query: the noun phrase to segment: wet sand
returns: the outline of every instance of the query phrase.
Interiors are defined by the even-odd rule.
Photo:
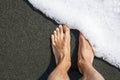
[[[0,0],[0,80],[46,80],[49,74],[53,69],[55,66],[54,56],[52,54],[50,40],[50,36],[58,24],[56,23],[52,20],[46,17],[40,12],[32,8],[32,6],[30,6],[26,0]],[[78,38],[79,32],[76,30],[71,30],[71,48],[72,66],[69,72],[69,77],[70,75],[71,80],[78,80],[82,75],[78,72],[76,64],[77,54]],[[120,78],[120,70],[99,59],[96,58],[94,61],[94,65],[97,70],[104,76],[106,80],[119,80]]]

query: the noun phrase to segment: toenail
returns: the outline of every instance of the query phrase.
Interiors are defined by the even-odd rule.
[[[59,25],[59,27],[62,27],[62,25]]]
[[[60,29],[56,28],[57,31]]]
[[[56,31],[54,31],[54,34],[56,34]]]

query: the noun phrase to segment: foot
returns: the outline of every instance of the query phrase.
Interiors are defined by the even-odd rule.
[[[85,71],[85,67],[93,66],[92,65],[94,57],[94,53],[92,48],[88,41],[86,40],[84,36],[80,33],[79,39],[79,43],[78,56],[78,66],[81,73],[84,73]]]
[[[55,58],[57,66],[58,64],[59,66],[59,64],[63,66],[63,67],[68,69],[69,68],[71,64],[70,55],[70,29],[65,25],[61,26],[63,25],[59,25],[58,29],[57,27],[56,29],[52,35],[51,34],[52,44],[53,51]]]

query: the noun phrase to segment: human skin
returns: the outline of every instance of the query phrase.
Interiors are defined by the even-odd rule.
[[[67,73],[71,65],[70,50],[70,30],[67,25],[59,25],[51,36],[52,42],[52,47],[56,62],[56,67],[53,71],[48,78],[48,80],[69,80],[69,77]],[[78,57],[78,67],[79,71],[83,74],[83,78],[81,79],[86,80],[104,80],[104,78],[102,76],[92,65],[94,57],[94,53],[92,48],[88,41],[85,38],[82,34],[80,34],[79,39]]]

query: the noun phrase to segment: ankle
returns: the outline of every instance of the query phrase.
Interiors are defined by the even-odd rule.
[[[79,70],[82,74],[86,73],[88,69],[93,68],[92,64],[87,62],[83,60],[79,60],[78,62],[78,66]]]
[[[63,72],[67,72],[70,68],[71,67],[71,63],[65,63],[67,64],[63,63],[59,63],[56,67],[58,69]]]
[[[63,54],[59,56],[59,58],[58,62],[57,67],[61,68],[59,69],[69,70],[69,69],[71,66],[71,61],[70,57],[67,56]]]
[[[96,70],[92,65],[86,65],[85,69],[83,71],[83,76],[85,79],[86,80],[104,80],[103,76],[97,71]]]
[[[69,69],[71,66],[71,61],[64,60],[60,62],[59,65],[61,68],[61,69],[68,70],[69,70]]]

